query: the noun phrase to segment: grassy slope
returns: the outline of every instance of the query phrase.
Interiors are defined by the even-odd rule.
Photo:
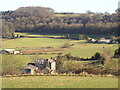
[[[9,77],[3,78],[3,88],[117,88],[118,86],[118,80],[117,78],[103,77],[88,77],[72,76],[30,76],[26,77],[15,77],[7,78]]]

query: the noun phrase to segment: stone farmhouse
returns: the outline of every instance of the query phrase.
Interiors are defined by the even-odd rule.
[[[56,63],[54,59],[38,59],[34,62],[36,63],[28,63],[27,66],[24,67],[24,73],[27,74],[33,74],[40,73],[45,74],[52,73],[50,74],[55,73],[56,69]]]

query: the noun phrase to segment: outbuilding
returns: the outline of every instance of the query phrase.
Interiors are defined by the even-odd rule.
[[[38,69],[38,67],[31,65],[27,65],[24,69],[24,73],[29,74],[35,74]]]

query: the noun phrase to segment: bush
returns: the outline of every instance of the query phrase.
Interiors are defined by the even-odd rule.
[[[103,59],[105,58],[101,59],[101,61],[100,61],[103,66],[105,63],[105,59]]]
[[[100,53],[96,52],[98,53],[94,53],[96,54],[90,58],[97,60],[98,60],[102,59],[102,55],[101,57]]]

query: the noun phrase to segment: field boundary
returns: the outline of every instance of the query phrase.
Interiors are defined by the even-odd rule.
[[[88,74],[22,74],[18,75],[6,75],[2,76],[2,78],[7,77],[17,77],[30,76],[75,76],[88,77],[111,77],[120,78],[120,76],[111,75],[111,74],[102,75]]]

